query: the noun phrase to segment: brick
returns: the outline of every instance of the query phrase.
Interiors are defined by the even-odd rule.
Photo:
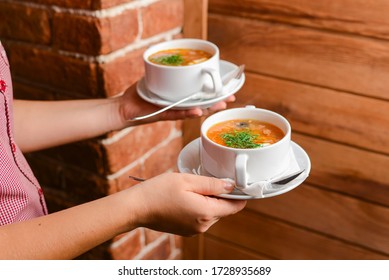
[[[102,45],[101,54],[106,54],[111,52],[122,48],[134,42],[137,37],[139,33],[138,14],[136,10],[133,9],[124,11],[120,14],[114,17],[109,17],[101,19],[101,27]]]
[[[54,5],[60,7],[66,8],[81,9],[93,10],[104,9],[112,7],[121,4],[123,4],[135,1],[136,0],[28,0],[28,2],[33,3],[44,5]],[[17,0],[15,1],[26,2],[26,0]]]
[[[147,245],[153,242],[159,238],[164,235],[168,235],[166,233],[160,232],[145,228],[144,231],[145,240],[145,244]]]
[[[170,236],[171,248],[171,254],[169,258],[170,259],[178,260],[182,259],[183,255],[182,249],[183,237],[181,236],[171,234]]]
[[[48,188],[60,191],[65,193],[69,196],[65,199],[70,203],[77,204],[99,198],[108,194],[109,189],[109,185],[106,179],[90,172],[80,169],[76,167],[64,166],[62,162],[41,155],[41,152],[31,154],[27,155],[27,159],[30,164],[32,169],[40,184]]]
[[[109,187],[109,194],[112,194],[117,192],[131,187],[135,185],[139,184],[139,182],[131,179],[128,176],[130,175],[142,178],[144,178],[143,174],[144,166],[138,165],[135,166],[135,167],[129,170],[123,175],[116,179],[108,181]]]
[[[46,158],[41,156],[39,152],[34,153],[28,154],[27,153],[26,158],[31,167],[32,171],[33,171],[35,176],[38,180],[41,185],[49,186],[50,185],[54,186],[58,186],[57,190],[60,190],[62,185],[63,179],[62,181],[63,175],[63,167],[58,165],[55,161]]]
[[[47,9],[26,6],[15,3],[4,2],[0,2],[0,36],[6,38],[28,42],[43,44],[48,45],[51,40],[51,25],[49,13]]]
[[[83,16],[67,13],[55,13],[53,17],[53,45],[57,48],[63,50],[80,53],[91,55],[99,54],[101,49],[101,24],[98,18]]]
[[[54,46],[60,49],[90,55],[95,55],[106,54],[124,47],[134,42],[138,33],[138,22],[136,10],[127,10],[113,17],[98,18],[68,13],[55,13],[53,17],[53,29],[54,39],[53,37]]]
[[[15,44],[11,44],[9,50],[11,67],[14,76],[26,80],[64,91],[76,92],[80,95],[87,97],[101,97],[102,93],[99,90],[96,72],[96,67],[95,63],[68,56],[62,55],[50,50],[38,48],[32,48],[29,46]]]
[[[171,143],[163,148],[159,149],[148,158],[146,160],[144,164],[145,166],[145,171],[144,173],[146,178],[153,177],[169,170],[177,171],[177,159],[182,147],[182,138],[180,137],[171,141]]]
[[[143,77],[144,73],[143,55],[144,49],[140,49],[129,53],[112,61],[98,65],[98,72],[104,82],[102,87],[107,96],[113,96],[125,91],[125,90]]]
[[[182,260],[183,258],[183,254],[181,250],[175,250],[171,252],[171,254],[168,259],[171,260]]]
[[[160,243],[145,254],[144,255],[141,259],[146,260],[164,260],[168,259],[171,253],[170,240],[167,235],[166,238]]]
[[[136,229],[128,233],[121,235],[114,239],[114,243],[111,245],[109,250],[113,259],[119,260],[132,259],[138,254],[139,254],[143,247],[142,244],[142,229]],[[117,244],[120,242],[120,245]]]
[[[146,38],[165,32],[174,28],[183,26],[183,0],[163,0],[154,3],[141,9],[142,16],[143,30],[142,38]]]
[[[86,141],[82,141],[53,148],[44,150],[39,153],[45,156],[56,160],[66,165],[75,167],[98,174],[102,175],[106,175],[105,170],[105,166],[103,150],[101,148],[101,144],[94,139]]]
[[[113,180],[109,181],[110,190],[109,193],[114,193],[125,189],[140,183],[127,177],[130,175],[142,178],[151,178],[166,172],[167,171],[177,171],[177,163],[178,155],[182,148],[182,138],[178,138],[173,141],[167,146],[159,150],[153,154],[147,159],[142,163],[140,162],[121,176]]]
[[[52,213],[60,211],[75,206],[68,198],[69,198],[67,193],[65,192],[50,188],[44,185],[41,185],[43,190],[44,190],[44,194],[49,214],[50,213]]]
[[[173,239],[174,247],[175,249],[179,249],[181,250],[183,246],[183,237],[178,235],[172,235],[171,238]]]
[[[24,83],[13,80],[14,99],[20,99],[41,100],[55,100],[56,98],[56,93],[51,90],[49,90],[42,88],[37,87],[34,85]]]
[[[94,1],[96,2],[95,8],[104,9],[110,8],[118,5],[128,3],[136,1],[134,0],[102,0],[98,1]]]
[[[168,145],[160,149],[153,154],[143,162],[140,162],[121,176],[109,182],[111,192],[116,192],[138,184],[138,182],[127,177],[130,175],[142,178],[151,178],[166,172],[167,171],[172,172],[170,171],[177,172],[177,162],[178,156],[182,148],[182,138],[177,138]]]
[[[109,186],[107,180],[99,176],[99,175],[77,169],[73,168],[66,168],[63,173],[64,187],[71,194],[75,195],[71,197],[76,203],[80,203],[93,200],[107,195]]]
[[[60,100],[79,99],[83,99],[87,98],[86,96],[72,91],[72,92],[63,91],[58,88],[48,88],[44,85],[38,85],[33,82],[29,82],[25,80],[22,80],[15,78],[13,82],[14,88],[14,97],[17,99],[41,100]]]
[[[33,3],[44,5],[54,5],[60,7],[70,8],[81,9],[91,9],[95,6],[94,4],[95,0],[28,0],[28,2]],[[21,2],[26,2],[26,0],[15,0]]]
[[[105,152],[107,155],[107,166],[110,173],[114,173],[137,160],[143,155],[166,138],[167,138],[174,126],[174,122],[159,122],[151,124],[136,127],[125,136],[116,142],[105,146]]]

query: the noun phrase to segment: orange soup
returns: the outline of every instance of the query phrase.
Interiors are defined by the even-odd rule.
[[[236,119],[234,120],[230,120],[218,123],[209,128],[207,132],[207,137],[217,144],[233,148],[247,149],[264,147],[275,143],[282,139],[286,134],[278,127],[272,124],[252,119]]]
[[[156,64],[171,66],[185,66],[200,63],[209,59],[212,55],[206,51],[193,49],[170,49],[166,50],[160,51],[149,56],[149,61]]]

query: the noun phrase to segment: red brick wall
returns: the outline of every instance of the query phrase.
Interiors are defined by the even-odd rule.
[[[0,1],[0,37],[7,50],[10,59],[16,98],[45,99],[103,98],[119,94],[142,77],[144,71],[141,56],[143,51],[151,44],[181,36],[183,21],[183,0],[94,0],[37,0]],[[136,183],[128,179],[128,174],[147,178],[165,172],[175,170],[177,155],[182,146],[181,122],[164,122],[117,131],[98,138],[27,155],[36,175],[44,188],[50,211],[55,211],[106,195],[131,186]],[[181,239],[176,236],[141,228],[129,233],[124,234],[89,252],[80,258],[99,259],[162,259],[181,258]]]

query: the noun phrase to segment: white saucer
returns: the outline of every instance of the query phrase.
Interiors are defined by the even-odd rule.
[[[236,189],[229,194],[225,194],[219,195],[219,197],[231,199],[243,200],[256,199],[271,197],[279,195],[290,191],[300,185],[308,176],[310,172],[311,166],[310,160],[307,154],[299,145],[292,141],[292,148],[296,159],[300,169],[305,169],[305,172],[297,178],[281,187],[279,191],[274,192],[266,194],[262,197],[256,197],[245,194],[240,191]],[[200,158],[199,154],[200,144],[200,138],[197,138],[184,147],[180,153],[178,159],[178,168],[181,173],[187,173],[194,174],[193,170],[200,170],[200,175],[209,176],[213,176],[208,173],[200,168]]]
[[[196,108],[198,107],[202,109],[208,108],[220,101],[221,101],[234,94],[242,87],[245,81],[245,77],[244,72],[239,79],[235,79],[229,82],[223,89],[221,95],[215,98],[204,100],[198,100],[188,101],[178,105],[172,109],[178,110]],[[164,99],[154,94],[154,93],[147,89],[144,77],[137,83],[137,91],[139,96],[146,101],[161,107],[165,107],[173,103],[173,102]],[[220,72],[221,76],[222,76],[239,67],[232,63],[227,61],[221,60],[220,63]]]

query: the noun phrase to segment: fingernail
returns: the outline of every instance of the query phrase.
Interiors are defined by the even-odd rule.
[[[203,114],[202,110],[197,110],[193,112],[192,111],[192,116],[195,117],[201,117]]]
[[[225,190],[229,191],[229,192],[233,190],[235,186],[235,182],[233,180],[229,179],[221,179],[224,181],[225,185],[225,187],[224,185]]]

